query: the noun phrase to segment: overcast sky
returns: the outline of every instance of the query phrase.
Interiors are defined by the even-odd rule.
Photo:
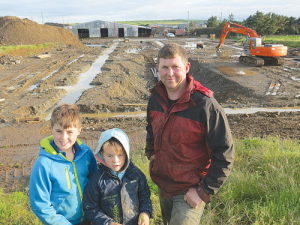
[[[205,20],[212,16],[216,16],[223,19],[228,19],[229,14],[233,14],[235,20],[241,21],[245,19],[259,11],[265,14],[270,12],[286,16],[300,17],[300,0],[254,0],[235,0],[231,1],[221,0],[154,0],[147,1],[137,0],[44,0],[1,0],[0,5],[0,16],[16,16],[22,18],[27,18],[35,21],[39,23],[51,22],[62,23],[80,23],[98,20],[110,21],[155,20],[161,20],[184,19],[194,20],[198,19]]]

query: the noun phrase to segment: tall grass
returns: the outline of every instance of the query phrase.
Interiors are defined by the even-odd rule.
[[[227,181],[217,194],[212,198],[212,202],[207,205],[201,220],[201,224],[214,225],[247,225],[251,224],[258,225],[292,225],[300,224],[300,156],[299,145],[300,141],[295,139],[289,139],[283,140],[276,137],[269,137],[261,139],[252,139],[236,140],[235,145],[236,153],[234,167]],[[19,192],[12,193],[7,195],[0,191],[0,224],[40,224],[30,209],[28,196],[25,193]],[[161,224],[161,215],[157,187],[150,179],[148,167],[149,163],[144,153],[142,146],[138,146],[139,151],[135,151],[131,153],[131,158],[135,165],[141,169],[146,175],[151,192],[151,197],[153,208],[153,219],[151,219],[151,224]]]
[[[57,45],[56,43],[42,43],[44,44],[26,45],[15,45],[1,46],[0,49],[0,56],[5,54],[9,54],[15,56],[27,56],[27,55],[39,53],[46,50],[47,49],[53,47]]]
[[[30,205],[28,195],[22,192],[15,192],[8,194],[4,194],[2,189],[0,189],[0,224],[13,225],[23,225],[42,224],[35,215],[30,209]]]
[[[265,43],[272,44],[282,44],[289,47],[294,48],[300,48],[300,36],[292,35],[291,36],[285,35],[282,35],[278,36],[270,36],[262,37],[262,41]],[[246,39],[247,38],[243,37],[239,39],[239,43],[240,42],[244,43]]]
[[[266,139],[249,139],[241,140],[236,142],[236,156],[233,170],[229,178],[218,194],[212,200],[211,205],[205,213],[202,219],[208,224],[300,224],[300,163],[299,140],[281,140],[278,138],[270,137]]]

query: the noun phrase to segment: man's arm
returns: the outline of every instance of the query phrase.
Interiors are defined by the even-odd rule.
[[[146,146],[145,151],[146,155],[151,162],[154,158],[154,143],[153,132],[151,122],[150,112],[149,107],[149,103],[148,101],[147,114],[147,124],[146,129],[147,133],[146,140]]]
[[[231,171],[233,165],[234,159],[234,145],[232,136],[225,112],[219,104],[214,100],[214,104],[212,105],[207,113],[207,145],[213,152],[211,160],[211,164],[207,174],[201,182],[197,188],[197,192],[200,198],[207,203],[210,201],[210,197],[218,192],[218,191],[227,179]]]

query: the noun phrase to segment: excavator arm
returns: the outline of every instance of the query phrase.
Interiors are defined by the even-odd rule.
[[[221,47],[223,44],[229,32],[237,33],[247,35],[245,36],[251,37],[255,37],[259,38],[259,37],[255,31],[251,29],[235,23],[230,22],[226,22],[222,32],[218,46],[216,47],[218,52],[219,50],[220,52]],[[231,27],[231,25],[237,26],[235,27]]]

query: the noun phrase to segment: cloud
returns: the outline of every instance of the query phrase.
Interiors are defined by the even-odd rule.
[[[1,0],[0,16],[17,16],[23,18],[28,18],[40,23],[44,22],[71,23],[77,22],[79,23],[97,20],[112,21],[151,20],[191,19],[190,20],[202,19],[205,20],[212,16],[217,16],[218,18],[227,19],[229,14],[233,13],[235,20],[241,20],[245,19],[259,11],[265,13],[271,12],[280,15],[298,17],[300,3],[295,0],[289,0],[284,2],[276,0],[267,0],[259,2],[255,1],[242,1],[238,0],[229,1],[213,0],[209,1],[191,0],[185,2],[177,0],[170,1],[168,0],[152,0],[144,2],[135,0],[127,0],[129,1],[117,0],[106,1],[92,0],[81,1],[77,0],[55,0],[49,1],[39,0]]]

